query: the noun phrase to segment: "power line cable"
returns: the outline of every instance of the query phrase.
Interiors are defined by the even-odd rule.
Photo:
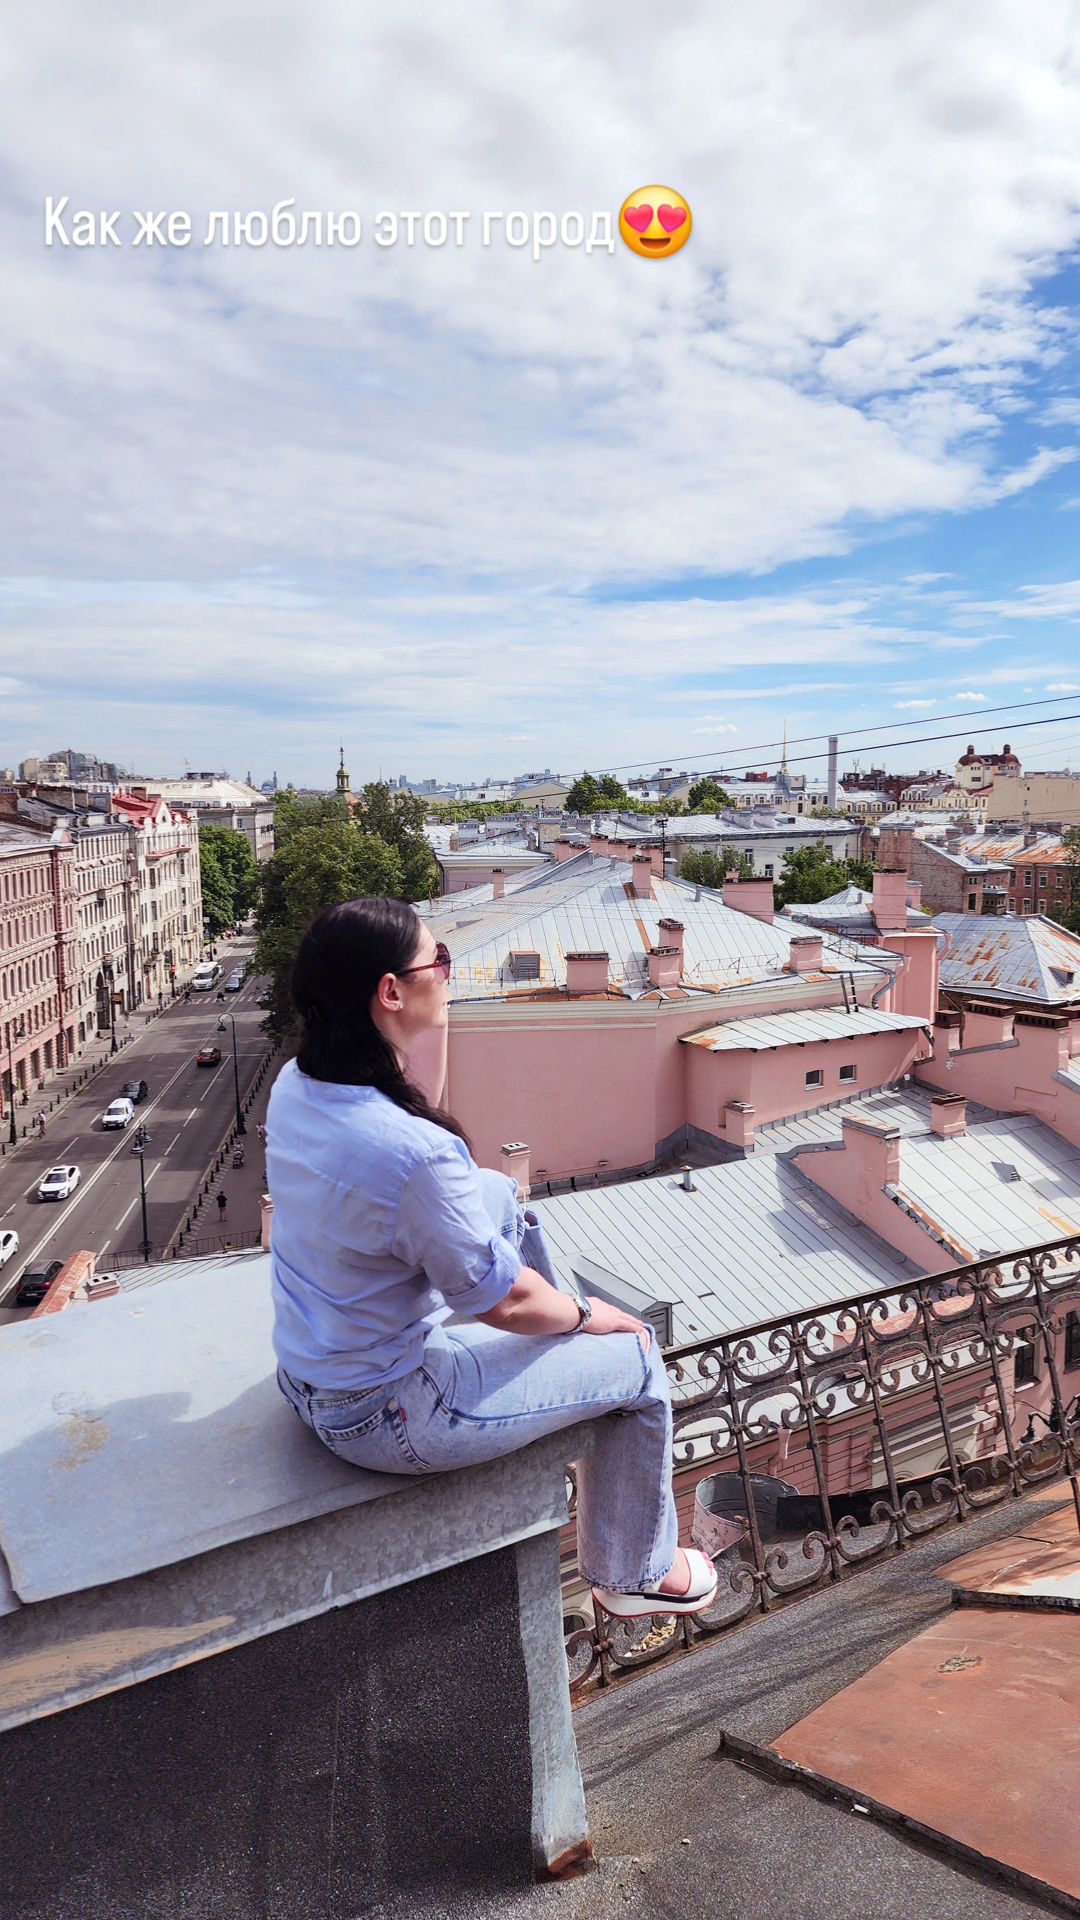
[[[903,722],[877,721],[867,728],[845,730],[837,735],[839,740],[856,740],[862,734],[884,728],[898,731],[918,725],[933,724],[967,717],[968,712],[959,712],[921,715],[916,719]],[[1059,695],[1053,698],[1011,703],[998,707],[979,707],[979,719],[1001,713],[1014,713],[1051,704],[1058,705],[1069,696]],[[640,759],[633,762],[587,769],[590,773],[613,773],[644,765],[645,761]],[[657,765],[673,764],[677,758],[704,759],[712,757],[708,752],[671,755],[657,760]],[[831,739],[830,732],[795,737],[787,741],[787,746]],[[785,744],[776,740],[743,749],[748,754],[760,754]],[[904,741],[866,743],[858,750],[862,752],[909,744]],[[1056,724],[1058,716],[1039,723],[1016,723],[1021,724]],[[975,728],[974,732],[998,730],[987,728]],[[961,735],[944,735],[940,738],[955,738]],[[852,752],[852,748],[845,746],[841,751]],[[823,758],[827,755],[816,755],[811,758]],[[920,743],[918,738],[910,744]]]

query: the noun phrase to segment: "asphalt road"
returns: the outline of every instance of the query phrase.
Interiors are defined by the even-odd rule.
[[[232,1028],[218,1034],[215,1023],[222,1012],[235,1019],[236,1057],[242,1096],[269,1048],[260,1026],[266,1014],[255,1005],[262,983],[253,977],[222,1006],[213,993],[178,1001],[134,1038],[112,1062],[52,1116],[44,1141],[29,1140],[0,1169],[0,1226],[19,1231],[20,1252],[0,1270],[0,1322],[23,1317],[9,1299],[24,1269],[41,1258],[66,1258],[82,1248],[96,1252],[99,1268],[107,1266],[109,1254],[139,1247],[142,1237],[138,1156],[130,1151],[136,1126],[143,1121],[148,1131],[145,1165],[149,1238],[154,1245],[165,1243],[184,1219],[205,1168],[226,1131],[235,1108]],[[100,1117],[127,1080],[146,1078],[150,1091],[127,1130],[104,1130]],[[35,1191],[44,1171],[69,1162],[80,1166],[80,1183],[70,1200],[39,1202]],[[254,941],[244,938],[218,950],[224,968],[219,991],[232,968],[249,957]],[[222,1062],[212,1069],[195,1065],[197,1050],[208,1042],[222,1046]]]

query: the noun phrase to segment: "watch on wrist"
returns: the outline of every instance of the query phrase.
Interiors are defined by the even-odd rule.
[[[579,1332],[586,1328],[592,1317],[593,1311],[590,1300],[578,1294],[575,1298],[575,1303],[578,1309],[579,1318],[576,1326],[567,1331],[571,1333]]]

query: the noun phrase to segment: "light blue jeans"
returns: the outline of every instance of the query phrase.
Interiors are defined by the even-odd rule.
[[[278,1369],[279,1386],[299,1416],[336,1456],[365,1469],[400,1474],[426,1474],[475,1465],[518,1449],[543,1436],[598,1416],[594,1447],[578,1466],[578,1563],[583,1576],[595,1585],[633,1592],[663,1579],[673,1566],[679,1538],[671,1482],[671,1416],[668,1380],[656,1343],[635,1334],[532,1336],[509,1333],[472,1321],[453,1321],[431,1330],[421,1364],[413,1373],[387,1384],[356,1391],[318,1390]],[[518,1244],[523,1264],[554,1278],[541,1228],[516,1205],[507,1179],[490,1174],[484,1181],[486,1200],[498,1230]]]

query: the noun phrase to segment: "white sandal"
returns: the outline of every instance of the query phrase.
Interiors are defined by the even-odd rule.
[[[707,1555],[696,1549],[684,1549],[690,1569],[690,1584],[683,1594],[675,1595],[658,1592],[655,1588],[628,1592],[593,1587],[593,1596],[606,1613],[616,1618],[633,1619],[657,1615],[689,1615],[705,1610],[715,1601],[719,1581],[716,1568]]]

